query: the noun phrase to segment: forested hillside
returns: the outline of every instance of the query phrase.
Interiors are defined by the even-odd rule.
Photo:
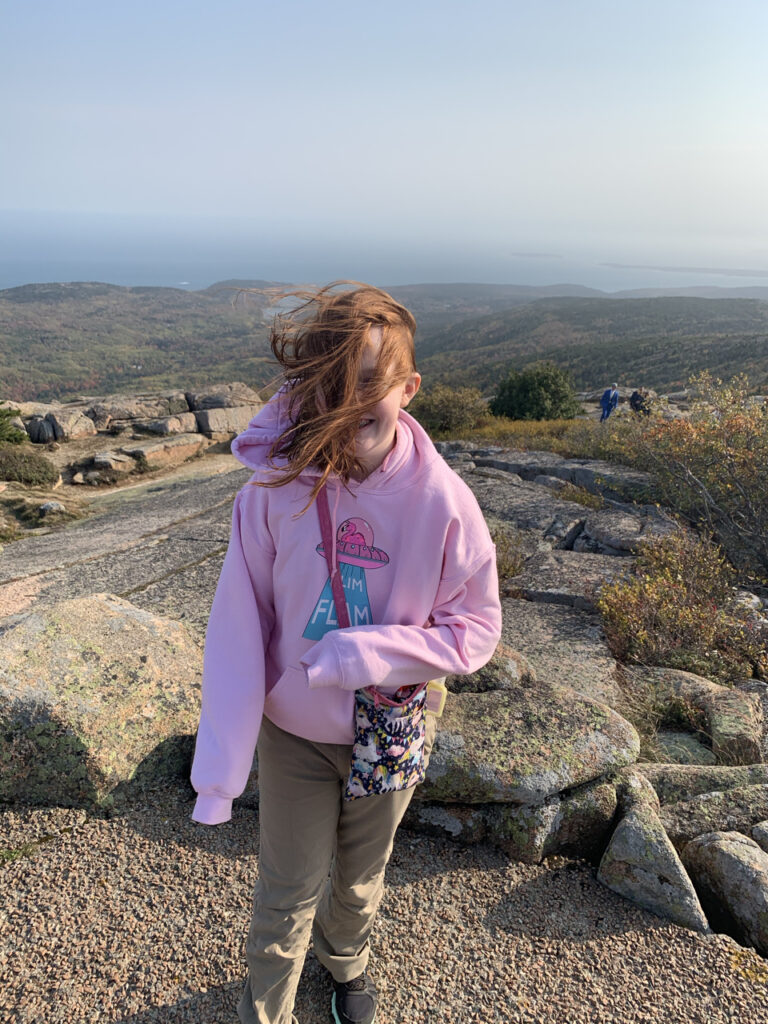
[[[690,376],[704,368],[725,379],[743,371],[756,389],[768,388],[768,303],[749,299],[710,299],[669,297],[641,299],[548,299],[426,333],[417,347],[419,367],[427,380],[475,385],[486,391],[494,389],[498,381],[512,367],[519,369],[537,360],[551,360],[571,373],[578,388],[595,388],[614,380],[627,385],[643,384],[659,390],[673,390],[684,386]]]
[[[18,401],[63,399],[82,393],[101,394],[113,391],[199,386],[218,381],[243,380],[260,386],[274,375],[263,311],[267,299],[257,296],[243,296],[234,288],[222,287],[201,292],[188,292],[178,289],[141,287],[128,288],[103,284],[70,284],[31,285],[0,291],[0,397]]]
[[[578,388],[597,388],[611,380],[669,391],[684,386],[691,374],[705,368],[724,379],[743,371],[757,390],[768,390],[768,303],[754,299],[664,297],[613,299],[577,286],[528,287],[468,284],[395,286],[390,291],[413,310],[418,320],[417,359],[426,383],[473,384],[488,394],[512,367],[519,369],[537,360],[550,359],[571,372]],[[271,296],[268,291],[243,293],[243,287],[274,288],[269,282],[232,281],[196,293],[170,288],[122,287],[95,283],[34,285],[0,291],[0,399],[56,401],[78,395],[161,388],[186,388],[239,379],[257,388],[274,378],[275,366],[268,347]]]

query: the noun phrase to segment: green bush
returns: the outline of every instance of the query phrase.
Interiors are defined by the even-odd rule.
[[[15,409],[0,408],[0,443],[19,444],[27,440],[27,434],[11,423],[12,419],[19,416],[19,411]]]
[[[681,531],[646,545],[637,559],[632,576],[603,586],[597,601],[609,646],[617,660],[685,670],[725,683],[744,676],[768,677],[768,651],[748,611],[733,601],[735,573],[720,550],[711,540]]]
[[[496,394],[489,404],[489,411],[496,416],[503,416],[518,420],[572,419],[582,411],[575,397],[569,377],[554,364],[548,362],[530,366],[521,371],[513,371],[500,384]]]
[[[26,449],[18,449],[7,444],[0,446],[0,479],[17,482],[32,486],[51,486],[56,483],[59,477],[59,473],[55,466],[47,459],[37,452]]]
[[[478,389],[469,387],[453,388],[443,384],[437,384],[426,391],[419,392],[408,409],[430,434],[458,435],[481,426],[489,420],[488,407]]]

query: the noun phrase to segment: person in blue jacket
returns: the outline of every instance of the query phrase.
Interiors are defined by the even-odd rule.
[[[605,390],[600,401],[602,412],[600,422],[607,420],[618,404],[619,399],[618,384],[614,383],[613,385]]]

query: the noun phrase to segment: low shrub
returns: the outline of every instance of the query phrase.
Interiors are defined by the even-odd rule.
[[[30,486],[37,486],[48,487],[56,483],[59,477],[59,473],[55,466],[40,453],[24,448],[19,448],[7,444],[0,446],[0,479],[17,482]]]
[[[478,389],[470,387],[453,388],[442,384],[438,384],[425,391],[420,391],[409,406],[409,411],[431,435],[450,435],[455,437],[480,427],[491,419],[488,408]]]
[[[489,404],[489,410],[494,415],[519,420],[571,419],[578,415],[582,410],[575,396],[568,374],[549,361],[532,365],[520,371],[512,370],[507,378],[500,383],[496,394]]]
[[[500,584],[505,580],[518,574],[522,571],[525,561],[525,554],[519,530],[513,524],[492,524],[490,528],[491,537],[496,547],[496,558],[498,575]]]
[[[611,651],[618,660],[661,666],[689,671],[728,684],[735,678],[755,675],[768,679],[768,650],[750,612],[734,600],[735,573],[720,549],[708,538],[681,531],[644,546],[630,577],[605,585],[596,601]]]

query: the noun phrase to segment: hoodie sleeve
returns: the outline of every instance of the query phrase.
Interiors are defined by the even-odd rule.
[[[468,565],[460,566],[448,555],[445,562],[450,575],[443,575],[429,622],[425,625],[370,625],[330,631],[307,652],[302,661],[310,688],[337,687],[352,690],[366,684],[391,689],[450,674],[467,674],[477,670],[490,659],[500,638],[501,614],[494,546],[488,537],[488,547]]]
[[[232,799],[240,795],[245,787],[252,764],[263,711],[265,688],[265,652],[274,623],[272,571],[275,550],[268,550],[263,540],[258,544],[246,512],[253,487],[239,492],[234,504],[231,537],[214,599],[206,636],[203,672],[201,715],[191,775],[192,784],[199,795],[192,815],[194,820],[212,825],[230,820]]]

